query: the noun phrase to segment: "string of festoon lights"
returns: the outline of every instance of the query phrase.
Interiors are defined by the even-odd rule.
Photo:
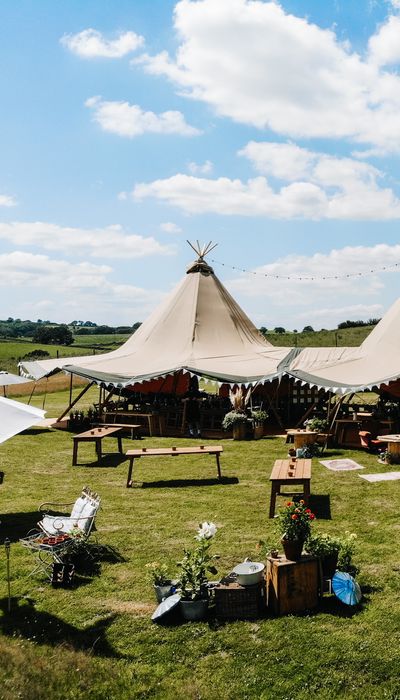
[[[282,275],[271,273],[265,273],[258,271],[250,270],[235,266],[213,259],[209,260],[211,262],[236,271],[246,273],[250,275],[260,276],[272,279],[299,280],[304,281],[333,280],[365,277],[374,274],[393,271],[400,267],[400,262],[390,264],[377,268],[367,270],[362,272],[346,273],[347,274],[323,275],[319,276],[317,275],[309,276],[303,275],[299,276],[293,275]]]

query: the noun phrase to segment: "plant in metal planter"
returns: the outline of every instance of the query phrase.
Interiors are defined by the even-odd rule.
[[[157,601],[161,602],[173,592],[173,588],[172,581],[170,577],[167,565],[154,561],[145,565],[152,581]]]
[[[303,499],[298,501],[289,501],[284,509],[279,512],[277,519],[278,530],[282,537],[281,541],[287,558],[291,560],[300,558],[305,541],[310,537],[312,522],[316,517],[306,505]]]
[[[217,531],[215,524],[211,522],[205,522],[199,527],[196,537],[195,535],[196,544],[193,549],[184,549],[184,555],[182,560],[178,564],[181,570],[179,590],[181,594],[181,605],[182,613],[185,619],[201,619],[206,613],[208,606],[208,596],[207,591],[208,573],[215,574],[218,572],[213,563],[217,556],[210,554],[211,541]]]
[[[306,543],[306,551],[313,556],[317,557],[321,560],[322,572],[327,578],[331,578],[337,569],[339,553],[342,545],[342,539],[339,537],[331,536],[326,533],[312,533]]]
[[[359,570],[357,566],[352,563],[352,558],[355,552],[356,548],[356,543],[357,535],[346,530],[345,536],[341,538],[341,547],[339,552],[338,565],[338,570],[351,574],[353,576],[357,574]]]

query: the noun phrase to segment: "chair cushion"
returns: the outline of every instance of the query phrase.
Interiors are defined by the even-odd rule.
[[[89,530],[92,523],[93,517],[97,513],[98,506],[93,504],[92,502],[87,501],[83,508],[79,519],[77,523],[80,528],[86,532]]]
[[[86,497],[80,496],[76,501],[72,509],[71,514],[71,518],[76,518],[80,517],[82,510],[87,503],[88,503],[88,499]]]
[[[43,530],[50,535],[63,534],[67,534],[72,528],[77,521],[69,517],[59,516],[53,516],[45,515],[42,520],[40,524]]]

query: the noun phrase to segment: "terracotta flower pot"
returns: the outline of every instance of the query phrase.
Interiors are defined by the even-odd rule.
[[[291,561],[295,561],[301,558],[301,556],[304,544],[304,540],[287,540],[282,538],[281,542],[283,547],[286,558]]]

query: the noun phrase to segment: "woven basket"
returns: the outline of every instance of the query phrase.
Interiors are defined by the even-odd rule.
[[[262,582],[254,585],[245,587],[235,583],[223,584],[219,584],[214,588],[216,616],[221,619],[256,619],[260,617],[265,610],[265,584]]]

